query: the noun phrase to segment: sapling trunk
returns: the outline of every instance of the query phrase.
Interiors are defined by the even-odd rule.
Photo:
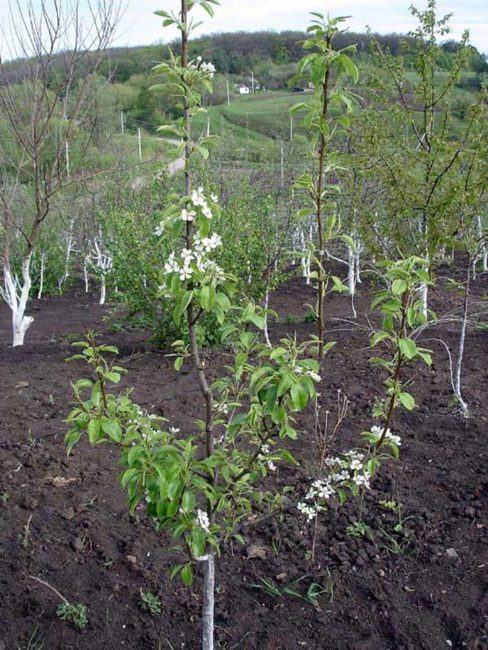
[[[422,307],[421,310],[424,317],[426,320],[428,317],[428,288],[427,283],[422,283],[419,289],[419,295],[421,302]]]
[[[203,600],[202,623],[202,646],[203,650],[214,650],[214,635],[215,581],[215,558],[212,553],[208,553],[204,558],[201,558],[204,563],[204,587]]]
[[[458,347],[458,351],[454,373],[454,390],[455,396],[459,402],[462,411],[464,416],[468,417],[468,407],[462,396],[461,385],[462,366],[464,354],[469,308],[470,274],[470,265],[468,262],[467,269],[467,276],[464,290],[463,313]]]
[[[355,261],[355,257],[353,249],[348,245],[348,286],[349,294],[351,298],[351,305],[354,319],[357,317],[354,301],[355,295],[356,282]]]
[[[9,263],[4,265],[4,288],[2,291],[2,295],[10,309],[12,313],[13,341],[13,347],[24,345],[25,334],[34,320],[33,317],[25,315],[27,304],[32,283],[30,276],[30,267],[32,252],[23,258],[22,263],[22,283],[20,284],[17,278],[13,276]]]
[[[384,421],[382,434],[377,442],[377,447],[381,447],[384,441],[391,424],[395,408],[397,397],[397,393],[396,389],[400,381],[400,374],[404,358],[400,346],[396,351],[396,362],[393,369],[391,378],[393,382],[390,399],[388,404]],[[402,338],[406,338],[407,309],[408,295],[404,292],[402,299],[401,313],[402,313],[400,325],[398,331]]]
[[[101,278],[101,282],[100,295],[99,303],[100,305],[104,305],[106,300],[106,281],[104,273]]]
[[[85,293],[89,293],[89,274],[88,270],[89,256],[86,256],[84,260],[83,267],[83,272],[85,288]]]
[[[482,268],[483,272],[488,272],[488,249],[486,245],[486,242],[483,237],[483,232],[481,218],[479,214],[477,217],[477,235],[481,245],[482,264]]]
[[[263,330],[265,341],[267,346],[271,348],[271,344],[269,336],[268,325],[268,315],[267,311],[269,307],[269,302],[270,292],[269,287],[270,283],[269,272],[269,265],[266,275],[266,288],[264,302],[264,307],[265,311],[264,318],[264,330]]]
[[[301,264],[302,268],[302,276],[306,278],[306,284],[309,285],[310,283],[310,256],[305,249],[305,238],[302,230],[300,233],[300,238],[302,250]]]
[[[37,297],[39,300],[42,298],[43,292],[44,283],[45,261],[45,253],[41,253],[40,268],[40,277],[39,288],[38,292]]]
[[[58,283],[59,290],[61,290],[62,286],[68,279],[70,275],[70,260],[72,251],[74,251],[74,242],[72,234],[73,222],[71,222],[70,229],[66,241],[65,269],[63,276],[60,279]]]
[[[323,214],[323,196],[324,174],[326,159],[326,151],[327,139],[322,129],[320,133],[319,152],[319,163],[318,174],[315,193],[316,201],[316,212],[319,246],[318,258],[319,262],[318,277],[317,323],[319,344],[318,345],[318,357],[320,363],[324,355],[324,313],[325,281],[323,265],[325,252],[324,247]],[[322,99],[322,118],[325,124],[327,122],[329,103],[329,90],[330,68],[327,64],[322,87],[323,96]],[[331,36],[327,33],[326,40],[326,47],[330,50],[331,42]]]
[[[357,284],[361,282],[361,272],[360,257],[362,248],[359,238],[356,238],[355,244],[356,244],[354,252],[355,268],[355,279]]]
[[[192,302],[190,302],[186,311],[189,332],[192,363],[196,374],[200,390],[205,402],[205,431],[206,457],[210,456],[214,453],[213,408],[213,396],[207,380],[197,341],[197,321],[199,316],[194,313]],[[202,650],[213,650],[214,620],[215,567],[213,553],[207,548],[204,562],[204,583],[202,625]],[[192,151],[191,134],[190,98],[185,94],[183,109],[184,130],[185,186],[185,194],[189,197],[192,190],[192,181],[190,160]],[[181,68],[188,68],[188,9],[187,0],[181,0]],[[188,250],[193,250],[193,225],[192,221],[186,221],[186,246]],[[207,513],[211,523],[214,517],[210,503],[207,503]]]

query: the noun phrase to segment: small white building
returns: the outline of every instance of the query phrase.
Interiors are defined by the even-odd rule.
[[[251,91],[250,90],[249,86],[248,86],[244,84],[239,84],[237,85],[236,85],[235,89],[238,94],[245,95],[249,95]]]

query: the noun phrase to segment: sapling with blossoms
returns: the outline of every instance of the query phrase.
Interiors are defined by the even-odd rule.
[[[73,425],[66,438],[70,452],[85,432],[92,444],[111,443],[121,446],[121,460],[125,468],[121,483],[128,490],[130,508],[145,502],[149,515],[181,541],[181,549],[187,560],[174,568],[173,575],[179,574],[186,584],[191,584],[194,562],[201,562],[204,567],[203,621],[202,647],[207,650],[213,649],[214,624],[215,557],[220,555],[222,545],[234,538],[242,542],[241,532],[255,504],[279,505],[282,494],[263,492],[258,480],[277,468],[278,461],[295,462],[294,457],[281,445],[284,438],[296,438],[295,414],[303,410],[316,396],[315,384],[320,381],[318,361],[304,357],[316,342],[297,343],[291,339],[283,339],[278,347],[270,348],[262,343],[260,333],[265,324],[264,311],[250,302],[241,307],[234,303],[235,279],[217,264],[212,256],[222,243],[218,234],[212,232],[212,219],[219,209],[217,198],[192,185],[192,159],[195,154],[207,158],[209,138],[192,141],[190,117],[199,109],[202,89],[211,89],[212,68],[200,61],[188,62],[188,37],[193,24],[187,14],[198,4],[210,13],[215,0],[182,1],[179,16],[160,11],[165,23],[176,25],[182,36],[181,57],[170,54],[170,61],[155,68],[169,77],[168,89],[182,98],[184,116],[173,129],[182,139],[185,156],[185,193],[165,211],[156,232],[170,231],[178,242],[164,264],[161,294],[170,297],[174,303],[173,318],[178,327],[185,318],[190,342],[178,341],[174,344],[178,354],[175,365],[179,369],[186,357],[190,357],[204,402],[204,417],[196,423],[196,433],[184,439],[174,427],[165,428],[163,420],[145,412],[132,402],[128,393],[113,394],[108,387],[120,381],[121,368],[108,363],[104,355],[116,351],[110,346],[97,346],[93,338],[78,344],[82,352],[74,357],[84,359],[93,367],[95,377],[78,381],[73,386],[77,404],[67,420]],[[210,385],[199,349],[196,329],[198,321],[212,315],[222,327],[224,339],[233,352],[233,362],[226,367],[227,374]],[[82,393],[89,391],[88,400]]]
[[[371,364],[386,371],[385,396],[374,406],[373,417],[378,421],[362,434],[366,446],[332,457],[327,457],[320,467],[321,476],[313,480],[309,489],[298,506],[298,510],[310,520],[316,519],[320,513],[326,509],[331,499],[337,499],[341,505],[347,500],[349,494],[355,496],[371,487],[371,480],[382,463],[390,458],[398,458],[402,438],[391,430],[395,410],[400,405],[410,411],[416,406],[413,396],[405,390],[405,383],[402,379],[402,371],[409,363],[419,360],[431,365],[430,351],[417,345],[415,338],[426,322],[419,290],[423,283],[430,283],[423,258],[412,257],[404,260],[383,263],[384,270],[382,277],[385,287],[378,292],[372,303],[373,308],[378,309],[382,317],[381,328],[371,333],[370,345],[374,350],[380,346],[387,352],[386,356],[375,356],[371,358]],[[327,467],[325,474],[321,471]]]

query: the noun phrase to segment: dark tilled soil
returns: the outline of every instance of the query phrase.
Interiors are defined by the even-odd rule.
[[[310,556],[314,531],[292,507],[283,516],[247,530],[246,545],[229,548],[219,561],[216,621],[218,647],[227,649],[442,650],[449,648],[488,649],[488,479],[486,470],[488,446],[487,363],[488,331],[468,331],[463,388],[473,416],[467,421],[452,411],[446,351],[441,343],[433,340],[424,343],[435,352],[433,368],[411,368],[418,408],[412,413],[398,412],[393,430],[402,435],[401,460],[383,468],[366,497],[323,514],[317,529],[315,559]],[[146,345],[147,334],[133,330],[112,331],[109,307],[102,308],[83,295],[34,302],[35,320],[24,347],[11,350],[9,313],[0,309],[0,445],[1,455],[0,492],[0,649],[89,650],[199,648],[201,579],[189,590],[169,580],[169,569],[179,558],[169,537],[156,531],[142,513],[130,517],[118,478],[116,452],[106,447],[91,448],[84,441],[67,461],[63,439],[71,398],[69,381],[85,374],[83,365],[63,361],[72,353],[70,346],[88,326],[99,333],[100,340],[118,345],[137,401],[165,416],[184,433],[192,431],[192,421],[201,411],[201,400],[188,368],[176,374],[170,358]],[[371,425],[370,415],[374,400],[382,391],[382,376],[368,366],[367,332],[351,321],[348,299],[336,296],[326,304],[329,337],[338,341],[324,363],[320,403],[334,419],[338,389],[350,399],[350,409],[334,443],[339,450],[358,442],[360,432]],[[301,339],[314,332],[314,324],[304,321],[307,303],[313,303],[313,292],[300,280],[293,280],[275,295],[273,305],[282,316],[271,332],[274,338],[296,331]],[[281,479],[294,487],[293,500],[303,494],[317,454],[313,436],[314,415],[310,412],[299,419],[303,434],[291,447],[302,463],[299,469],[284,468]],[[45,580],[73,603],[84,603],[89,609],[89,624],[81,631],[55,616],[59,597],[30,576]],[[327,591],[318,598],[319,607],[292,595],[274,596],[259,588],[264,577],[281,587],[298,580],[292,587],[304,596],[313,582]],[[156,592],[162,603],[162,615],[154,617],[140,608],[140,590]],[[457,324],[448,322],[423,336],[455,345]],[[442,314],[458,307],[458,298],[439,289],[432,304]],[[358,300],[358,323],[363,325],[370,298],[364,285]],[[354,537],[346,532],[349,525],[361,520],[370,528],[366,537]],[[481,277],[474,288],[479,300],[488,294],[488,278]],[[215,353],[207,359],[214,375],[225,359]],[[401,505],[400,516],[379,503],[391,499]],[[261,558],[247,558],[249,546],[259,545]]]

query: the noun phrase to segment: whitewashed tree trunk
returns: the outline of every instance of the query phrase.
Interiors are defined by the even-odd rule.
[[[85,288],[85,293],[89,293],[89,266],[90,256],[86,255],[84,259],[83,268],[83,272]]]
[[[454,373],[454,393],[459,402],[462,412],[465,417],[468,417],[469,413],[468,407],[462,396],[461,381],[461,376],[465,345],[466,334],[468,318],[469,304],[470,274],[469,264],[468,266],[467,277],[465,288],[463,307],[463,315],[458,347],[458,351]]]
[[[355,277],[356,283],[361,283],[361,271],[360,258],[362,250],[362,246],[360,241],[358,238],[356,241],[356,247],[354,252],[355,266]]]
[[[101,278],[100,298],[99,303],[100,305],[104,305],[106,300],[106,279],[104,273]]]
[[[214,650],[214,624],[215,594],[215,559],[213,554],[209,553],[199,560],[204,561],[204,580],[203,601],[202,624],[202,650]]]
[[[477,217],[477,232],[478,236],[481,246],[482,264],[482,268],[483,272],[488,272],[488,248],[486,242],[483,238],[483,232],[481,218],[479,214]]]
[[[43,294],[44,281],[45,265],[45,261],[46,255],[44,252],[41,254],[40,269],[40,279],[39,288],[38,292],[37,297],[39,300],[41,299]]]
[[[354,252],[352,248],[348,246],[348,288],[349,294],[351,298],[351,305],[354,319],[357,315],[354,302],[356,283],[356,269],[355,256]]]
[[[302,269],[302,276],[306,278],[306,284],[310,286],[310,255],[306,248],[305,239],[303,231],[300,234],[300,239],[302,251],[301,263]]]
[[[426,317],[427,320],[428,314],[428,288],[427,284],[423,284],[420,286],[419,291],[421,302],[421,311],[425,319]]]
[[[106,296],[106,276],[112,270],[113,264],[112,256],[108,253],[103,252],[104,243],[103,242],[101,230],[99,238],[95,238],[93,242],[93,257],[95,261],[95,265],[99,272],[101,280],[100,297],[99,304],[105,304]]]
[[[73,233],[72,235],[73,225],[73,220],[70,224],[70,229],[66,236],[66,245],[65,264],[65,268],[63,276],[59,279],[58,286],[59,290],[61,290],[63,285],[68,279],[70,275],[70,263],[71,253],[75,251]]]
[[[268,323],[268,316],[267,311],[269,307],[269,277],[267,280],[265,297],[264,302],[264,309],[266,310],[264,316],[264,336],[266,344],[270,349],[272,347],[269,336]]]
[[[13,347],[24,345],[25,334],[34,320],[33,317],[25,315],[28,300],[31,287],[30,268],[32,253],[22,259],[22,285],[19,281],[18,278],[14,277],[8,264],[4,266],[4,288],[0,290],[1,295],[9,307],[12,313],[13,341]]]

